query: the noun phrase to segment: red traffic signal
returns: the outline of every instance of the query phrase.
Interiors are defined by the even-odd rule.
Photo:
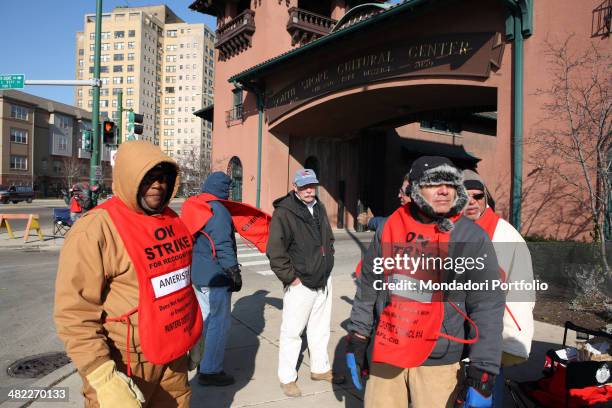
[[[116,143],[115,139],[116,137],[115,123],[111,121],[104,121],[102,126],[103,134],[103,143],[111,145]]]

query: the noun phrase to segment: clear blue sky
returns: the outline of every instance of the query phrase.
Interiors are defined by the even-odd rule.
[[[96,0],[1,0],[0,38],[5,38],[0,47],[0,74],[25,74],[27,79],[75,79],[75,33],[83,30],[83,18],[85,14],[95,13]],[[163,1],[147,0],[103,0],[103,12],[109,12],[116,6],[139,6],[165,4],[187,23],[205,23],[214,30],[216,23],[213,17],[192,11],[188,7],[193,0],[167,0]],[[26,86],[24,91],[33,94],[72,105],[74,101],[74,92],[72,87],[61,86]]]

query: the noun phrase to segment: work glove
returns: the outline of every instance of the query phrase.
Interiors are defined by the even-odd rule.
[[[96,392],[98,401],[100,408],[141,408],[145,400],[143,395],[132,379],[128,377],[123,373],[117,370],[115,362],[111,360],[104,363],[85,377]]]
[[[236,265],[232,267],[224,270],[226,274],[230,280],[230,285],[228,289],[229,292],[238,292],[242,289],[242,284],[241,271],[239,265]]]
[[[489,373],[481,370],[473,366],[469,366],[467,372],[467,377],[464,382],[463,387],[458,394],[454,406],[456,408],[491,408],[493,403],[492,395],[495,379],[495,375]]]
[[[363,388],[363,384],[362,380],[367,374],[366,366],[367,362],[366,354],[369,341],[368,338],[361,338],[356,336],[354,332],[346,336],[347,343],[346,350],[346,360],[348,372],[356,389],[361,391]]]
[[[188,355],[189,360],[188,363],[188,370],[190,371],[198,368],[204,354],[204,336],[200,336],[200,337],[194,346],[189,350]]]

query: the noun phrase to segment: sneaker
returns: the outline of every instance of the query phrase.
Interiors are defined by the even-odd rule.
[[[340,374],[334,373],[333,374],[331,370],[324,373],[311,373],[311,380],[316,381],[327,381],[333,384],[342,384],[346,381],[344,376]]]
[[[235,383],[235,380],[233,376],[229,375],[222,371],[223,372],[212,374],[206,374],[198,373],[198,384],[205,386],[227,386]]]
[[[302,394],[301,391],[297,385],[296,381],[294,381],[286,384],[280,383],[281,388],[286,396],[293,397],[301,397]]]

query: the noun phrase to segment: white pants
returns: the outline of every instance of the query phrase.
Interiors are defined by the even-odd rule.
[[[283,300],[283,308],[280,335],[278,375],[281,383],[286,384],[297,380],[296,367],[300,352],[302,342],[301,335],[305,327],[307,327],[307,339],[310,358],[311,373],[325,373],[331,369],[327,349],[329,343],[332,299],[332,284],[330,275],[325,289],[319,290],[312,290],[301,284],[287,287]]]

